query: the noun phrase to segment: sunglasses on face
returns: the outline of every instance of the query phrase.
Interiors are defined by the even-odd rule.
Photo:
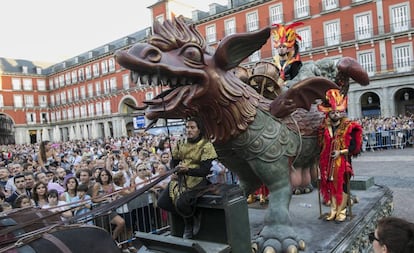
[[[368,234],[368,236],[370,243],[373,243],[374,239],[375,240],[379,242],[381,241],[379,239],[375,237],[375,233],[373,232],[372,232]]]
[[[138,169],[139,172],[144,171],[146,171],[146,169]]]

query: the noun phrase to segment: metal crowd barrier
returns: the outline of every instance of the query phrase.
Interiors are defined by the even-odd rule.
[[[372,151],[380,149],[385,149],[398,148],[402,149],[409,146],[413,146],[414,142],[414,129],[396,129],[392,130],[385,130],[373,132],[364,132],[363,137],[363,142],[362,151]]]
[[[164,232],[169,230],[170,224],[167,213],[166,211],[161,209],[156,206],[156,196],[154,192],[145,192],[126,204],[113,210],[125,220],[125,227],[119,236],[116,240],[120,245],[131,242],[135,240],[134,233],[136,231],[148,233],[161,234]],[[95,225],[103,228],[112,234],[115,227],[111,223],[114,213],[109,213],[107,214],[98,216],[98,217],[83,219],[78,220],[78,223],[92,222]]]

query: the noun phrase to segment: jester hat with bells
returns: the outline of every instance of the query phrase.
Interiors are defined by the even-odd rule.
[[[331,89],[326,92],[326,96],[325,101],[318,105],[318,110],[325,113],[326,114],[330,112],[331,111],[337,111],[344,112],[347,108],[347,96],[345,96],[341,93],[339,89]]]
[[[274,46],[275,48],[279,48],[282,45],[286,46],[288,49],[292,49],[294,46],[297,40],[301,41],[302,40],[301,36],[297,34],[295,30],[292,28],[294,28],[305,23],[302,22],[295,22],[289,25],[285,26],[281,24],[274,24],[271,26],[275,27],[272,38],[273,38]]]

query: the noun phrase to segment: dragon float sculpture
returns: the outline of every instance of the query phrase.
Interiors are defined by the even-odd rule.
[[[315,100],[324,98],[327,90],[332,88],[343,89],[340,85],[348,83],[340,81],[339,85],[325,77],[313,77],[300,81],[272,101],[264,97],[234,75],[234,69],[248,56],[262,47],[270,37],[271,28],[267,27],[256,32],[233,34],[223,39],[215,51],[209,50],[202,35],[196,30],[195,26],[186,24],[183,18],[179,17],[171,21],[167,20],[163,24],[155,22],[153,27],[154,33],[146,43],[139,43],[127,50],[115,52],[117,63],[131,71],[131,78],[136,84],[139,79],[152,85],[167,85],[171,88],[148,101],[143,101],[146,105],[146,117],[151,120],[163,118],[174,118],[181,119],[196,115],[203,120],[208,135],[212,138],[221,162],[238,175],[242,189],[248,194],[264,184],[270,189],[269,204],[264,221],[264,226],[259,235],[253,239],[252,248],[255,252],[296,252],[305,248],[305,243],[298,233],[293,229],[288,210],[291,197],[291,191],[289,183],[289,171],[293,166],[306,167],[317,162],[318,151],[315,147],[317,142],[316,131],[324,116],[312,108]],[[344,58],[336,65],[342,81],[351,78],[363,85],[367,85],[369,80],[367,75],[356,61],[350,58]]]

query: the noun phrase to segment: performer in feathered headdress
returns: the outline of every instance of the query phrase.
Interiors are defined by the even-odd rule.
[[[279,76],[278,85],[283,86],[286,80],[290,80],[294,78],[298,73],[302,65],[300,58],[298,41],[301,41],[301,37],[296,32],[294,29],[296,27],[303,24],[302,22],[296,22],[286,26],[279,24],[273,24],[274,30],[272,36],[274,47],[278,49],[278,54],[274,56],[274,63],[279,70]]]
[[[345,115],[345,111],[347,108],[347,97],[342,94],[339,89],[331,89],[326,92],[326,100],[318,105],[318,110],[326,114],[326,118],[320,128],[318,138],[321,149],[319,165],[320,169],[320,190],[325,202],[330,203],[331,211],[324,219],[329,220],[344,221],[347,216],[347,206],[351,207],[349,178],[353,175],[353,170],[351,164],[351,157],[360,153],[362,142],[362,128],[360,124],[354,121],[349,120]],[[353,214],[351,208],[349,213]]]

